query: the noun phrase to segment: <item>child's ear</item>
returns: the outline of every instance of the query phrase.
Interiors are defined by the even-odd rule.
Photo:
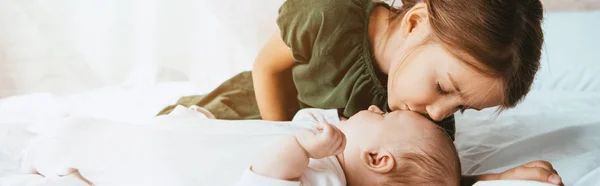
[[[363,163],[367,169],[377,173],[382,174],[390,172],[395,166],[395,160],[392,154],[388,151],[384,149],[379,149],[381,150],[368,152],[366,151],[362,153],[361,154],[361,158]]]
[[[424,3],[418,3],[415,5],[410,9],[408,11],[405,15],[401,20],[401,24],[400,28],[403,36],[406,37],[410,34],[416,31],[425,31],[425,30],[428,26],[428,20],[429,14],[427,5]]]

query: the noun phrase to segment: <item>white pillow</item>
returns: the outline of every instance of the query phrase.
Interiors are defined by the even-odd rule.
[[[585,91],[600,91],[600,34],[600,21],[600,11],[593,11],[589,12],[551,12],[546,14],[543,26],[545,37],[545,44],[542,56],[542,68],[538,73],[536,81],[534,83],[534,89],[541,90]]]

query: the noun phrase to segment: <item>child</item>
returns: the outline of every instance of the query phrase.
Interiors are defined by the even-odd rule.
[[[384,114],[372,109],[360,113],[334,126],[330,124],[322,124],[323,133],[313,133],[315,124],[311,122],[278,123],[263,121],[235,121],[215,120],[186,115],[159,117],[151,124],[138,125],[118,124],[111,122],[86,118],[73,119],[59,127],[45,125],[41,135],[35,138],[25,151],[22,169],[31,173],[38,173],[46,177],[62,176],[76,171],[89,183],[96,185],[158,186],[163,185],[234,185],[272,185],[283,183],[310,185],[373,185],[377,183],[399,183],[423,185],[458,185],[460,168],[456,152],[447,134],[432,122],[413,112],[400,111]],[[334,110],[332,116],[325,115],[326,121],[335,122],[337,115]]]
[[[413,112],[403,111],[398,111],[385,114],[374,106],[368,111],[361,111],[346,121],[342,121],[336,126],[322,122],[319,127],[324,131],[322,133],[306,132],[284,138],[277,146],[273,146],[264,156],[245,173],[238,185],[326,185],[330,186],[365,185],[459,185],[460,175],[460,163],[455,149],[450,138],[441,128],[422,116]]]
[[[498,107],[502,110],[516,106],[529,91],[535,75],[539,68],[543,36],[541,25],[543,10],[540,0],[508,0],[502,1],[480,0],[402,0],[402,5],[398,8],[370,0],[288,0],[281,6],[277,20],[278,27],[256,58],[251,74],[244,73],[229,80],[208,95],[182,98],[178,104],[204,106],[218,118],[237,119],[258,119],[282,121],[289,120],[300,108],[316,108],[337,109],[342,116],[348,118],[374,104],[387,111],[398,110],[410,110],[428,116],[453,136],[454,128],[453,114],[458,111]],[[520,174],[485,175],[462,180],[495,179],[530,179],[558,184],[560,180],[556,174],[551,178],[540,175],[535,166],[525,165],[512,169]],[[170,108],[166,108],[161,114],[168,113]],[[464,183],[469,186],[475,182]],[[549,167],[547,173],[553,173]]]

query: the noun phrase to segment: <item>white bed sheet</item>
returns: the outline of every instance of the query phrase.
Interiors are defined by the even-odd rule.
[[[138,87],[134,88],[121,86],[106,87],[87,92],[61,97],[48,93],[40,93],[10,97],[0,100],[0,186],[13,185],[17,186],[38,185],[56,185],[73,186],[81,184],[76,177],[67,177],[56,180],[46,180],[36,175],[23,175],[18,172],[18,159],[20,151],[27,143],[31,136],[26,128],[37,122],[42,122],[66,117],[70,115],[79,115],[107,119],[120,122],[132,123],[151,119],[165,106],[176,102],[181,96],[198,94],[209,91],[189,82],[172,82],[159,84],[142,88]]]
[[[579,185],[583,186],[600,185],[600,134],[600,93],[591,92],[587,93],[553,92],[542,92],[534,91],[517,108],[505,111],[495,118],[492,108],[481,112],[469,111],[462,115],[457,115],[457,128],[456,143],[461,159],[463,173],[470,174],[476,174],[498,172],[538,159],[550,161],[563,178],[566,185]]]
[[[545,159],[553,163],[567,185],[587,186],[600,184],[600,111],[600,93],[548,92],[533,91],[519,107],[506,111],[495,119],[492,109],[479,112],[471,111],[457,115],[457,136],[456,143],[460,153],[464,173],[471,174],[498,172],[532,160]],[[152,118],[156,112],[166,105],[173,103],[180,96],[197,93],[192,84],[184,83],[172,83],[146,89],[127,89],[116,87],[110,87],[82,94],[65,97],[58,97],[47,94],[39,94],[2,100],[0,106],[0,186],[17,185],[21,186],[36,185],[53,185],[76,186],[85,185],[72,175],[58,179],[49,179],[34,175],[18,174],[17,167],[19,151],[27,142],[30,136],[24,128],[35,122],[72,115],[84,115],[124,122],[147,120]]]

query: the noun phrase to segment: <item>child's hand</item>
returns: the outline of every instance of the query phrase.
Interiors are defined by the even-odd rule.
[[[319,159],[334,155],[340,154],[344,150],[346,143],[346,138],[344,134],[336,127],[330,124],[323,122],[319,122],[317,125],[317,129],[323,131],[320,133],[316,133],[312,131],[306,130],[298,133],[296,137],[299,143],[304,149],[309,157],[315,159]]]
[[[553,167],[552,164],[546,161],[533,161],[526,164],[508,170],[502,173],[496,174],[490,179],[501,180],[532,180],[549,183],[557,185],[563,185],[561,178]]]

